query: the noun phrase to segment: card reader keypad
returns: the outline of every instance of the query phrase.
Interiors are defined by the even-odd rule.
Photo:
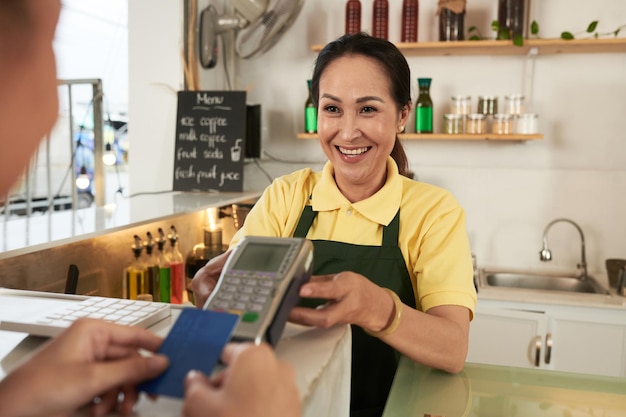
[[[243,321],[253,321],[258,318],[258,314],[245,314],[248,313],[258,313],[262,312],[268,302],[274,294],[275,287],[281,281],[277,280],[280,276],[274,273],[263,273],[248,271],[242,271],[232,270],[227,272],[224,277],[224,281],[213,305],[213,309],[219,309],[241,315]]]

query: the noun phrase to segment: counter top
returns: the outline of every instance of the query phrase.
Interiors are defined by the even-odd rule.
[[[144,194],[129,198],[120,198],[118,202],[101,207],[92,207],[85,209],[59,211],[43,214],[35,214],[30,217],[13,216],[9,218],[5,216],[0,217],[0,259],[12,257],[82,240],[155,221],[164,220],[177,215],[195,212],[206,208],[227,206],[233,204],[257,200],[263,191],[247,191],[239,193],[170,192],[157,194]]]
[[[545,370],[468,363],[460,374],[450,374],[420,365],[402,356],[383,417],[417,416],[470,417],[555,417],[626,416],[626,378],[605,377]]]
[[[276,348],[277,357],[294,365],[296,384],[299,391],[302,404],[302,417],[316,417],[321,415],[331,417],[345,417],[349,414],[351,351],[351,330],[349,325],[338,325],[328,329],[311,328],[288,323]],[[0,380],[31,355],[47,339],[16,332],[0,331]],[[142,395],[136,407],[136,416],[157,417],[171,417],[181,415],[182,400],[165,397],[159,397],[155,402]],[[173,305],[171,318],[164,319],[149,329],[164,338],[178,316],[182,307]],[[0,320],[15,313],[7,311],[0,304]],[[36,308],[31,305],[25,305],[23,309],[25,313]],[[80,413],[73,417],[87,417]]]

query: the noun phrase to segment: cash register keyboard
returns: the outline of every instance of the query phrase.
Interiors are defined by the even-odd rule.
[[[8,320],[0,320],[0,330],[14,331],[28,333],[33,335],[53,337],[57,335],[78,319],[84,317],[99,319],[123,325],[142,327],[146,328],[170,316],[170,305],[166,303],[121,299],[98,297],[91,297],[80,301],[69,302],[63,306],[40,312],[32,317],[22,316]]]

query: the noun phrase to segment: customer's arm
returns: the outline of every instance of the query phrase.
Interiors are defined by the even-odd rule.
[[[48,343],[34,356],[0,382],[0,417],[12,417],[65,416],[82,407],[93,407],[93,415],[102,415],[117,409],[124,415],[130,414],[138,396],[135,387],[137,383],[157,376],[167,368],[168,362],[166,357],[160,355],[140,356],[139,349],[155,352],[162,342],[161,338],[143,329],[117,325],[98,320],[80,319],[62,334]]]

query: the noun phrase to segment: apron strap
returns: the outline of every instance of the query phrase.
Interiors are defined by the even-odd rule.
[[[383,233],[382,246],[387,247],[398,247],[399,237],[399,223],[400,211],[399,208],[396,214],[388,226],[383,226]]]
[[[383,226],[383,231],[382,246],[389,247],[398,247],[399,229],[399,223],[400,211],[398,210],[396,214],[388,226]],[[304,208],[292,237],[305,238],[318,212],[312,210],[311,206],[307,205]]]
[[[303,210],[295,231],[294,232],[293,237],[301,238],[305,238],[318,212],[313,211],[311,205],[306,205]]]

